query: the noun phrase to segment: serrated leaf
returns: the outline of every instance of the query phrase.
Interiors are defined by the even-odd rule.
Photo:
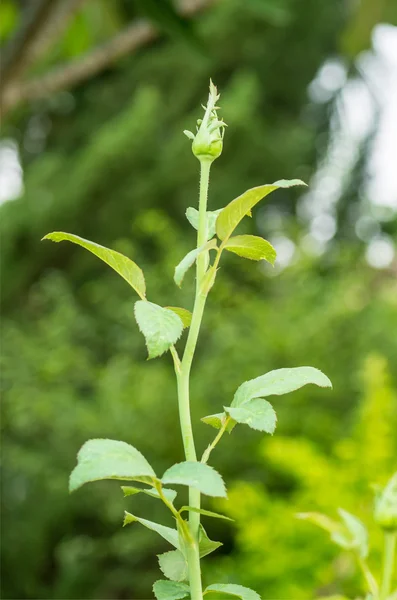
[[[84,484],[89,482],[108,479],[129,480],[135,480],[142,476],[151,478],[156,476],[151,466],[140,452],[132,446],[124,442],[115,440],[105,439],[93,439],[86,442],[80,450],[77,456],[78,464],[72,472],[70,476],[69,485],[69,490],[72,492]]]
[[[264,397],[271,395],[280,395],[288,393],[298,389],[307,384],[314,384],[323,387],[332,387],[330,380],[319,370],[312,367],[299,367],[274,370],[264,375],[246,382],[241,385],[236,392],[231,407],[238,407],[248,402],[253,398]]]
[[[166,484],[179,484],[184,485],[198,489],[202,493],[210,496],[219,497],[226,497],[226,489],[221,475],[210,466],[199,462],[190,461],[186,461],[174,465],[167,470],[163,475],[162,482]]]
[[[298,185],[307,185],[300,180],[281,180],[271,184],[256,187],[248,190],[241,195],[230,202],[220,213],[216,221],[216,232],[219,239],[223,241],[229,238],[237,226],[247,213],[262,199],[272,192],[280,188],[286,188]]]
[[[262,398],[254,398],[243,405],[239,407],[225,407],[225,410],[237,423],[246,424],[253,429],[272,434],[276,428],[277,418],[276,414],[271,404]]]
[[[215,211],[207,211],[207,240],[211,239],[215,235],[216,225],[216,221],[218,216],[223,209],[222,208]],[[186,211],[186,216],[188,220],[194,229],[198,230],[199,218],[199,212],[196,208],[189,207]]]
[[[199,248],[194,249],[187,254],[182,260],[175,268],[174,276],[174,280],[178,287],[181,287],[183,279],[188,269],[193,265],[197,258],[200,253],[212,249],[217,248],[216,239],[212,239],[205,244]]]
[[[148,488],[148,489],[129,486],[120,486],[124,494],[124,497],[132,496],[141,493],[143,493],[156,499],[160,499],[160,496],[156,488]],[[162,491],[164,495],[170,502],[174,501],[177,495],[177,492],[171,489],[163,488],[162,487]]]
[[[155,582],[153,586],[153,591],[157,600],[180,600],[189,596],[190,596],[190,587],[186,584],[172,581],[160,580]]]
[[[228,415],[225,412],[221,413],[210,415],[201,418],[201,421],[217,429],[221,429]],[[231,418],[226,427],[226,431],[230,433],[236,424]]]
[[[188,310],[184,308],[178,307],[167,306],[165,308],[172,311],[179,316],[183,324],[183,327],[186,328],[190,327],[191,322],[192,318],[192,313]]]
[[[220,593],[224,595],[221,597],[225,597],[239,598],[242,600],[261,600],[260,596],[254,591],[250,589],[240,585],[234,584],[212,584],[205,589],[204,595],[209,595],[209,599],[214,598],[213,593]],[[217,599],[221,596],[217,596]]]
[[[140,330],[145,337],[146,343],[148,350],[148,358],[150,359],[161,355],[169,349],[179,338],[183,330],[183,324],[181,318],[171,310],[162,307],[147,301],[136,301],[134,309],[135,317]]]
[[[169,579],[173,581],[182,582],[188,579],[188,566],[185,558],[183,554],[178,550],[174,550],[158,555],[159,565],[161,570],[165,576]]]
[[[199,513],[203,515],[215,518],[223,519],[225,520],[232,521],[234,520],[222,514],[211,511],[190,506],[184,506],[178,511],[181,513],[186,511],[188,512],[192,512]]]
[[[199,550],[200,558],[204,557],[211,553],[223,545],[221,542],[217,542],[210,539],[207,534],[202,524],[200,524],[199,531]]]
[[[273,246],[266,240],[257,236],[251,235],[241,235],[229,238],[225,245],[225,249],[244,258],[257,261],[261,260],[265,260],[274,266],[274,264],[276,257],[276,252]]]
[[[146,294],[146,288],[144,276],[142,270],[130,259],[122,254],[76,235],[63,232],[52,232],[43,237],[42,240],[47,239],[56,242],[69,241],[86,249],[95,255],[107,264],[129,283],[143,300]]]
[[[176,548],[181,551],[179,536],[178,531],[169,527],[138,517],[126,511],[125,510],[124,517],[123,526],[136,522],[157,533],[166,540],[172,545]]]

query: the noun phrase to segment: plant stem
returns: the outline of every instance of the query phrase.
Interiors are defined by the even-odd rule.
[[[365,560],[358,554],[357,555],[358,563],[361,569],[367,583],[369,591],[370,591],[374,599],[375,600],[378,598],[378,593],[379,593],[377,581],[370,570]]]
[[[396,539],[397,535],[396,532],[386,532],[385,535],[384,556],[383,571],[381,590],[379,598],[381,600],[387,600],[391,590],[392,581],[395,564],[395,557]]]
[[[220,429],[218,433],[215,437],[213,441],[207,448],[203,454],[202,457],[201,462],[206,464],[212,451],[218,443],[222,437],[225,432],[230,421],[230,416],[228,416]]]
[[[197,461],[194,439],[191,421],[190,404],[190,373],[206,301],[207,294],[200,292],[202,280],[205,274],[208,262],[208,254],[204,252],[197,257],[196,274],[196,291],[192,319],[184,352],[179,371],[177,375],[179,412],[182,436],[186,461]],[[202,587],[199,548],[200,513],[191,512],[189,516],[189,527],[194,543],[187,546],[187,554],[191,600],[202,600],[203,596]],[[199,222],[197,238],[197,248],[201,247],[207,240],[207,204],[209,177],[211,162],[202,160],[200,164]],[[195,508],[200,509],[200,492],[194,488],[189,488],[189,505]]]

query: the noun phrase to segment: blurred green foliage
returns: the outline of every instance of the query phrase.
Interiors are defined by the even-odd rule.
[[[331,595],[342,591],[351,598],[363,593],[363,583],[358,573],[353,556],[347,553],[341,555],[340,550],[324,539],[326,535],[305,523],[294,520],[294,513],[307,509],[335,515],[337,506],[348,509],[368,524],[370,533],[371,561],[375,573],[379,580],[383,541],[381,533],[373,520],[374,493],[373,484],[385,484],[396,463],[397,443],[395,433],[397,425],[397,397],[391,381],[388,362],[380,355],[370,354],[362,365],[361,387],[362,400],[353,412],[351,423],[342,436],[337,438],[326,452],[308,438],[276,436],[270,440],[266,439],[257,448],[267,474],[266,484],[260,481],[254,483],[236,482],[229,492],[229,501],[221,504],[236,521],[237,531],[236,537],[238,552],[222,560],[219,570],[224,574],[225,570],[232,575],[238,567],[243,572],[245,581],[253,582],[265,597],[275,597],[303,599],[308,597],[308,589],[318,590],[319,595]]]
[[[144,269],[153,302],[191,308],[193,281],[189,273],[181,292],[172,283],[173,267],[193,247],[194,232],[184,217],[186,207],[196,202],[197,164],[181,131],[194,125],[198,99],[204,99],[210,74],[221,90],[223,114],[228,125],[222,159],[214,166],[209,209],[217,209],[247,188],[289,176],[309,180],[316,167],[319,133],[328,127],[328,107],[308,107],[305,90],[325,58],[337,50],[345,23],[343,1],[309,0],[303,5],[289,0],[244,3],[232,0],[217,4],[197,21],[195,28],[210,56],[206,57],[184,43],[160,41],[69,93],[65,92],[19,111],[5,124],[3,134],[18,140],[24,171],[24,197],[1,206],[3,301],[2,337],[3,439],[3,597],[13,599],[150,598],[151,585],[159,573],[154,555],[166,549],[154,534],[135,525],[129,530],[120,529],[124,507],[131,505],[136,513],[157,520],[157,503],[138,496],[125,500],[117,483],[100,483],[69,496],[66,483],[80,445],[90,437],[120,438],[139,448],[159,473],[182,458],[172,364],[165,358],[147,363],[144,342],[133,321],[133,297],[127,284],[88,253],[67,244],[57,246],[38,242],[49,230],[69,230],[129,255]],[[339,505],[370,521],[371,482],[384,483],[396,459],[395,443],[397,338],[396,283],[387,272],[374,272],[364,262],[360,242],[339,236],[322,259],[299,253],[299,260],[280,273],[228,255],[210,299],[193,372],[193,412],[198,446],[204,449],[213,432],[198,419],[227,405],[240,383],[273,368],[311,364],[327,373],[335,385],[332,393],[309,387],[278,402],[279,426],[273,439],[239,428],[214,452],[214,465],[226,476],[231,498],[223,508],[236,518],[236,528],[220,521],[211,524],[211,538],[224,541],[224,547],[205,560],[206,577],[249,585],[268,598],[307,599],[317,592],[360,591],[353,565],[347,557],[340,557],[323,534],[294,519],[294,512],[319,509],[332,514]],[[277,191],[244,227],[269,237],[281,232],[297,243],[304,233],[296,216],[297,191]],[[379,543],[375,535],[373,560],[376,571]],[[69,32],[78,48],[67,52],[81,52],[83,42]]]

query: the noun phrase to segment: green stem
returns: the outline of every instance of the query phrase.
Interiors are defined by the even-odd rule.
[[[177,375],[179,412],[182,436],[186,461],[197,461],[190,411],[190,373],[199,333],[207,295],[200,292],[202,280],[205,274],[208,262],[208,253],[203,252],[197,257],[196,276],[196,291],[192,319],[184,352],[179,371]],[[189,525],[193,543],[188,545],[187,554],[191,600],[202,600],[203,596],[202,587],[199,548],[200,513],[191,512],[189,516]],[[209,177],[211,162],[207,161],[200,161],[199,222],[197,240],[197,248],[201,247],[207,240],[207,204]],[[195,508],[200,509],[200,492],[194,488],[189,488],[189,505]]]
[[[228,416],[220,429],[218,433],[215,437],[213,441],[207,448],[203,454],[202,457],[201,462],[206,464],[208,460],[212,451],[218,443],[222,437],[225,432],[230,421],[230,416]]]
[[[395,557],[396,539],[397,535],[396,532],[386,532],[385,536],[384,555],[383,572],[380,596],[379,595],[379,600],[387,600],[391,590],[392,581],[395,564]]]
[[[378,585],[375,578],[369,568],[365,560],[359,555],[357,555],[358,563],[364,576],[368,586],[368,588],[372,595],[375,600],[378,598],[378,592],[379,594]]]

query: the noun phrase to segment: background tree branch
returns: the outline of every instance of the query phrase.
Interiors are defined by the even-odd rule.
[[[100,72],[122,57],[132,53],[140,47],[154,40],[160,33],[159,29],[147,20],[142,19],[134,21],[111,39],[76,59],[66,64],[52,69],[43,75],[27,80],[11,81],[9,85],[4,85],[1,100],[2,116],[23,102],[43,98],[49,95],[72,87],[86,80]],[[178,12],[185,17],[191,17],[212,4],[217,0],[181,0],[179,3]],[[82,0],[71,0],[75,10],[80,6]],[[37,42],[36,53],[41,43]],[[41,44],[46,43],[44,35]],[[53,31],[50,38],[53,39]]]

